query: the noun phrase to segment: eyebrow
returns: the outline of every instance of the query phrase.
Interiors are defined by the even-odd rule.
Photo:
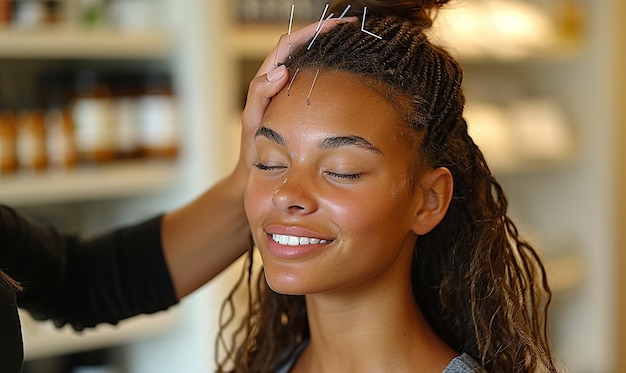
[[[255,134],[255,138],[262,136],[278,144],[279,145],[284,146],[285,144],[285,140],[280,134],[273,130],[265,126],[261,126],[256,132]]]
[[[344,136],[334,136],[323,139],[317,146],[320,150],[333,149],[345,146],[356,146],[363,149],[382,155],[382,151],[367,140],[361,137],[352,135],[348,135]],[[261,126],[255,133],[255,138],[261,136],[262,136],[279,145],[284,146],[286,143],[284,138],[277,132],[265,126]]]
[[[328,149],[338,148],[344,146],[356,146],[363,149],[382,155],[383,153],[381,150],[365,139],[361,137],[352,135],[346,136],[338,136],[326,138],[322,140],[318,147],[323,150]]]

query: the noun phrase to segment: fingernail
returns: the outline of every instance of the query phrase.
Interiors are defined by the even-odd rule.
[[[275,68],[266,74],[266,77],[269,82],[275,83],[279,80],[284,76],[286,72],[286,68],[285,65],[280,65]]]

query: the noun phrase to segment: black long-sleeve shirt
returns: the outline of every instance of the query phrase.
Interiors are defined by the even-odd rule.
[[[14,288],[4,277],[0,276],[0,371],[11,373],[18,373],[22,371],[23,355],[23,351],[21,331],[19,316],[17,310],[16,298]]]
[[[166,309],[177,302],[175,292],[162,249],[160,228],[162,215],[139,224],[122,228],[89,240],[81,240],[78,236],[61,233],[53,227],[35,222],[5,206],[0,206],[0,268],[23,286],[24,290],[16,293],[17,305],[29,311],[34,318],[42,320],[51,318],[58,327],[69,323],[76,331],[102,323],[116,324],[120,320],[142,313],[151,313]],[[5,296],[0,301],[3,305],[12,301]],[[0,331],[9,330],[9,325],[5,329],[0,319]]]

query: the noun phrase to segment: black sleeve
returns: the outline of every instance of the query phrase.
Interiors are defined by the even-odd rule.
[[[68,323],[77,330],[103,323],[115,324],[120,320],[142,313],[151,313],[165,309],[178,302],[162,249],[160,230],[162,215],[139,224],[118,229],[92,239],[82,240],[78,237],[61,233],[53,227],[33,222],[7,206],[0,206],[0,267],[23,286],[25,290],[17,295],[18,306],[28,310],[35,319],[52,319],[58,327]]]
[[[0,276],[0,365],[2,372],[13,373],[17,373],[22,372],[23,358],[23,346],[20,323],[16,303],[15,288],[6,280],[4,276]]]

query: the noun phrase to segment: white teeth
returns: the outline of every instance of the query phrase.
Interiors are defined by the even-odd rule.
[[[331,241],[326,240],[322,240],[315,238],[301,237],[284,235],[276,234],[272,234],[272,239],[277,242],[283,245],[287,245],[294,246],[298,245],[319,244],[319,243],[324,244]]]

